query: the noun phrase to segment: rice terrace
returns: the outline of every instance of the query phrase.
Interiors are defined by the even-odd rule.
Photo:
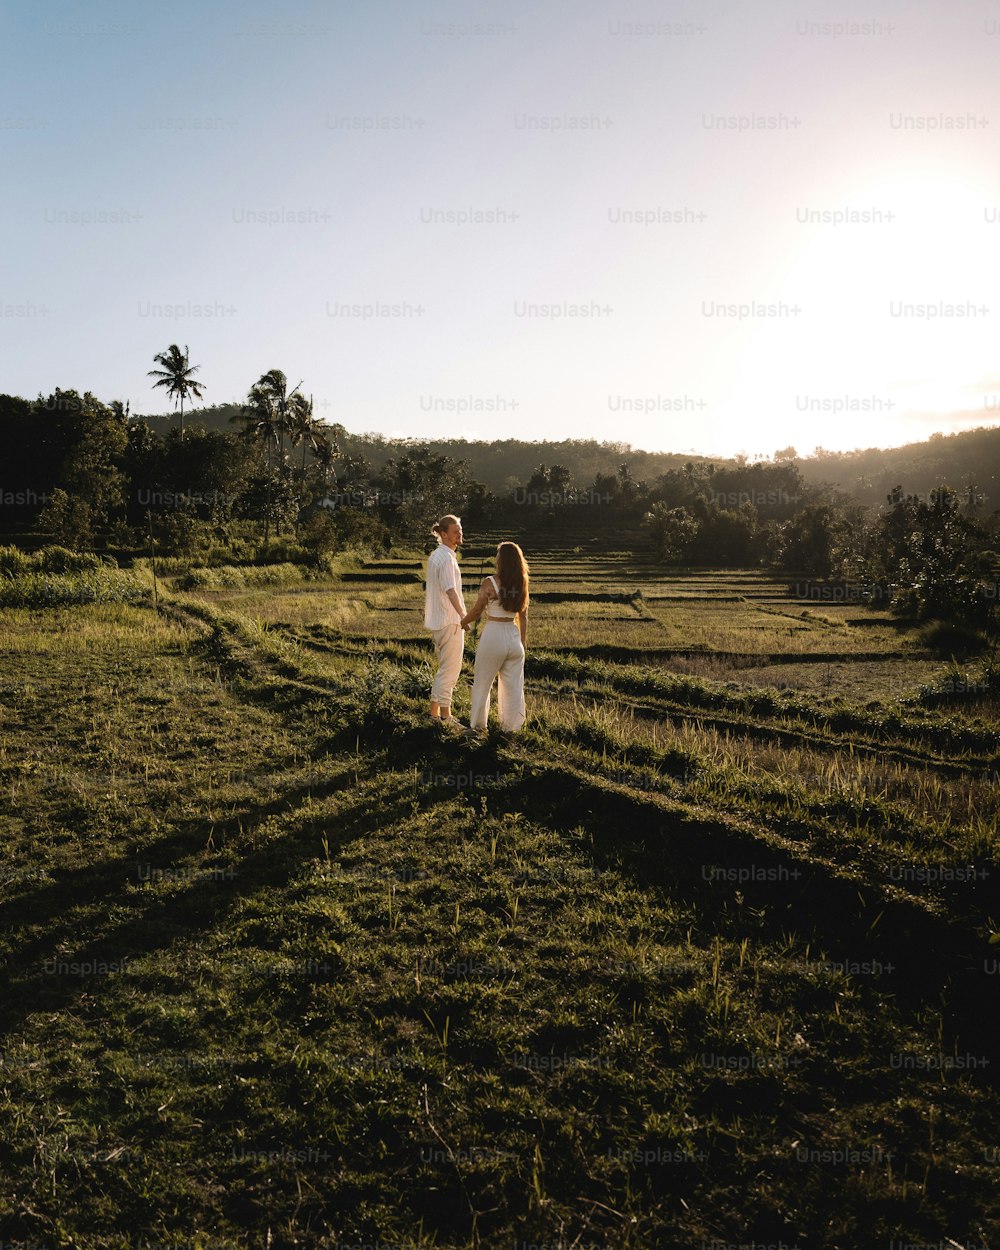
[[[532,595],[525,730],[470,742],[426,723],[431,651],[421,623],[423,550],[332,555],[320,569],[288,561],[227,564],[160,556],[154,607],[151,558],[111,562],[53,546],[2,552],[3,943],[1,1224],[6,1244],[129,1247],[461,1247],[992,1246],[998,1245],[997,832],[1000,735],[995,685],[929,647],[926,629],[875,605],[815,594],[766,569],[665,566],[642,540],[616,544],[614,529],[529,541]],[[505,530],[468,525],[461,569],[469,599]],[[455,712],[465,719],[474,640],[469,641]]]
[[[792,0],[673,2],[173,0],[167,5],[13,0],[2,10],[4,241],[0,321],[0,1250],[1000,1250],[1000,165],[996,6],[947,0],[888,0],[849,15]]]

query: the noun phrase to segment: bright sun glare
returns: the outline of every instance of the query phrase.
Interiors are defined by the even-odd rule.
[[[779,293],[783,300],[800,303],[806,315],[774,334],[765,327],[746,354],[739,390],[768,398],[757,406],[763,417],[754,427],[754,443],[768,438],[795,442],[803,453],[818,445],[839,449],[924,439],[936,428],[946,430],[995,423],[995,407],[987,409],[982,363],[996,351],[996,291],[1000,268],[993,232],[1000,232],[1000,210],[973,178],[912,172],[869,182],[843,198],[839,206],[883,215],[865,223],[801,224],[802,241],[793,253]],[[832,413],[809,401],[842,400],[843,408]],[[851,400],[868,402],[867,410],[849,411]],[[787,438],[793,413],[798,418],[792,439]]]

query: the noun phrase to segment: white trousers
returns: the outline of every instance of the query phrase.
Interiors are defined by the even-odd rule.
[[[464,647],[465,635],[460,625],[456,623],[432,632],[438,667],[433,681],[430,698],[431,702],[446,706],[451,705],[453,691],[461,669]]]
[[[525,720],[524,677],[525,654],[517,622],[503,623],[492,621],[483,624],[475,658],[470,720],[472,729],[487,729],[493,682],[498,679],[498,711],[502,729],[513,731],[520,730]]]

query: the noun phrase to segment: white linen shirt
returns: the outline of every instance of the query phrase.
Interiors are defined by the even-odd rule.
[[[462,618],[448,597],[447,589],[454,589],[461,600],[462,588],[460,567],[453,551],[446,544],[439,542],[438,548],[430,554],[427,563],[427,570],[424,625],[433,631],[462,622]]]

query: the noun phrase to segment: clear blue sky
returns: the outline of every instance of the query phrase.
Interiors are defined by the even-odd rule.
[[[260,373],[277,366],[314,394],[319,414],[352,430],[392,434],[625,440],[638,447],[729,454],[893,444],[1000,420],[1000,162],[1000,10],[989,0],[886,0],[849,8],[790,0],[645,3],[539,0],[481,6],[336,0],[74,4],[51,0],[10,0],[0,13],[0,138],[4,169],[0,390],[32,397],[60,385],[130,401],[134,412],[164,411],[145,373],[171,341],[189,345],[209,402],[239,400]]]

